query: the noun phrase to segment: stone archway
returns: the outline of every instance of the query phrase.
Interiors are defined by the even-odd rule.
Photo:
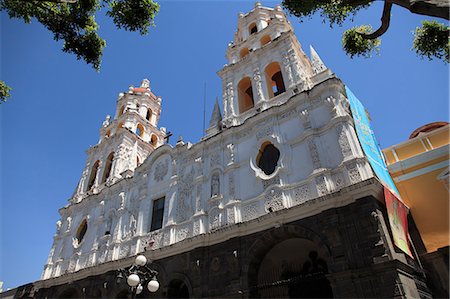
[[[167,286],[167,298],[190,298],[192,295],[192,288],[190,283],[188,279],[185,275],[177,273],[171,275],[171,278]]]
[[[333,298],[332,289],[330,283],[326,277],[329,268],[330,254],[328,248],[318,235],[304,228],[297,226],[282,226],[282,227],[268,231],[251,246],[250,251],[251,260],[248,266],[248,275],[249,297],[268,298]]]

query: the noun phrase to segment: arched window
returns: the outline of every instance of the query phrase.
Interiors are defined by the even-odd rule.
[[[149,108],[147,111],[146,115],[146,119],[149,121],[151,121],[152,114],[152,110]]]
[[[249,33],[252,34],[257,33],[258,29],[257,30],[257,25],[254,23],[253,23],[249,25]]]
[[[136,156],[136,166],[139,166],[140,164],[140,160],[138,156]]]
[[[238,87],[239,110],[240,114],[254,107],[254,101],[252,87],[251,79],[249,77],[245,77],[239,82]]]
[[[94,185],[98,170],[98,169],[100,162],[101,161],[97,160],[92,167],[88,183],[86,191],[89,191],[93,186]]]
[[[154,146],[158,145],[157,144],[158,139],[157,138],[155,135],[152,135],[151,138],[151,144]]]
[[[145,129],[144,128],[141,124],[138,124],[137,126],[136,133],[138,136],[143,137]]]
[[[277,166],[280,155],[280,152],[273,144],[269,142],[265,142],[261,147],[258,154],[256,158],[256,161],[259,168],[267,175],[271,175],[275,170]]]
[[[123,128],[124,124],[123,122],[122,122],[118,124],[117,129]]]
[[[105,135],[105,137],[110,137],[111,133],[111,132],[112,131],[108,130]]]
[[[260,40],[261,46],[263,46],[271,41],[271,39],[269,35],[264,35]]]
[[[103,173],[102,183],[105,183],[110,176],[112,167],[112,165],[114,157],[114,152],[110,153],[105,162],[105,167]]]
[[[80,225],[77,230],[76,237],[77,244],[80,244],[82,241],[86,233],[87,229],[87,221],[85,218]]]
[[[269,98],[271,98],[285,92],[285,87],[282,75],[280,66],[278,62],[273,62],[267,66],[265,70],[266,80],[268,88]]]
[[[118,116],[120,116],[124,113],[125,107],[124,106],[120,106],[122,107],[120,108]]]
[[[240,58],[243,58],[249,54],[249,49],[247,48],[243,48],[242,50],[241,48],[240,54]]]

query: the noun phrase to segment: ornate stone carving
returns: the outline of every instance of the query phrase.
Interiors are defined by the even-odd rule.
[[[350,157],[354,154],[352,154],[351,146],[350,146],[348,138],[346,134],[344,126],[340,126],[338,129],[338,134],[339,134],[338,138],[338,142],[342,152],[343,157],[345,158]]]
[[[124,209],[125,205],[125,192],[120,192],[119,195],[119,210],[122,209]]]
[[[291,67],[292,67],[296,83],[297,84],[301,83],[305,80],[306,76],[304,72],[300,67],[296,53],[294,49],[290,49],[288,52],[289,58],[291,62]]]
[[[325,177],[321,176],[320,177],[316,177],[315,180],[318,193],[319,196],[327,195],[328,191]]]
[[[350,182],[353,184],[361,181],[362,180],[361,175],[359,171],[356,163],[352,163],[348,165],[347,164],[348,175],[349,173]]]
[[[242,211],[242,220],[244,221],[248,221],[257,218],[259,215],[259,208],[258,203],[253,203],[243,206]]]
[[[335,189],[335,190],[339,190],[345,187],[345,181],[343,175],[340,173],[338,173],[333,175],[333,181]]]
[[[266,212],[272,212],[280,210],[284,208],[282,192],[280,188],[274,188],[265,194],[265,198],[264,207]]]
[[[310,118],[308,110],[304,109],[306,110],[301,111],[300,116],[301,119],[305,130],[311,128],[311,125]]]
[[[313,164],[313,168],[316,169],[320,168],[321,166],[320,158],[319,155],[316,144],[314,140],[315,139],[309,139],[308,142],[308,148],[309,148]]]
[[[136,233],[137,226],[137,222],[133,214],[130,217],[130,222],[129,229],[130,235],[131,237],[135,235]]]
[[[234,208],[227,208],[227,224],[230,225],[235,223],[235,215]]]
[[[211,178],[211,197],[218,196],[220,193],[220,180],[219,175],[218,173],[214,173]]]
[[[109,126],[110,122],[110,120],[111,116],[109,115],[108,114],[102,124],[102,127],[106,127]]]
[[[294,80],[292,72],[290,59],[287,53],[283,57],[283,63],[285,70],[286,73],[288,77],[289,86],[291,86],[294,84]]]
[[[224,108],[224,115],[229,116],[229,115],[233,115],[235,114],[234,111],[233,103],[234,99],[234,92],[232,83],[231,82],[226,84],[226,104]]]
[[[202,185],[200,184],[198,185],[197,186],[196,203],[196,212],[200,212],[202,209]]]
[[[310,197],[309,186],[307,185],[302,185],[304,186],[300,186],[294,189],[294,196],[293,201],[295,206],[296,205],[301,204],[307,201]]]
[[[231,143],[227,145],[227,148],[228,152],[227,150],[228,160],[228,165],[232,164],[234,163],[235,155],[235,147],[233,143]]]
[[[218,209],[215,209],[209,212],[209,226],[210,230],[213,230],[219,227],[221,223],[220,222],[220,213]]]
[[[256,137],[258,140],[264,137],[272,135],[274,133],[273,126],[269,125],[270,126],[265,127],[259,131],[257,132]]]
[[[261,79],[261,75],[258,67],[256,67],[253,71],[253,77],[256,89],[257,101],[258,102],[263,99],[263,95]]]
[[[66,231],[69,232],[71,229],[72,221],[72,217],[68,216],[66,220],[67,220],[67,227]]]
[[[200,234],[200,223],[199,221],[195,221],[193,225],[193,235],[195,236]]]
[[[163,245],[166,246],[170,245],[170,233],[166,232],[168,233],[164,233],[163,240]]]
[[[228,186],[229,196],[233,198],[234,196],[235,198],[235,183],[234,172],[230,172],[228,176]]]
[[[58,235],[61,229],[62,222],[60,221],[62,220],[58,220],[56,223],[56,235]]]
[[[128,244],[121,244],[119,251],[119,259],[120,259],[124,258],[128,256],[130,251],[130,245]]]
[[[181,241],[191,236],[190,234],[190,230],[188,226],[186,226],[179,228],[177,231],[176,238],[177,242]]]
[[[265,189],[270,186],[275,185],[280,183],[280,179],[278,174],[276,175],[275,176],[271,178],[266,180],[262,180],[263,188]]]
[[[176,217],[177,215],[176,222],[182,222],[188,219],[192,213],[191,200],[192,193],[193,189],[193,183],[194,171],[193,169],[189,172],[180,179],[178,183],[178,194],[176,208]]]
[[[168,166],[169,162],[166,158],[164,161],[160,161],[156,164],[154,174],[154,180],[158,182],[162,181],[167,174],[168,172]]]

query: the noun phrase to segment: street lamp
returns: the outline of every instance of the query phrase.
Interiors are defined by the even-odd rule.
[[[146,285],[148,290],[152,293],[156,292],[159,288],[159,283],[156,278],[158,272],[152,269],[147,266],[147,258],[143,255],[138,255],[135,260],[134,264],[128,268],[117,269],[117,283],[121,283],[122,279],[126,277],[127,284],[131,287],[132,294],[132,298],[136,298],[136,295],[141,293],[143,290],[143,285]]]

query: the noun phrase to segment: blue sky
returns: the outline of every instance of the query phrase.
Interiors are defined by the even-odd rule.
[[[39,279],[51,246],[59,209],[66,204],[76,186],[86,159],[85,150],[97,143],[100,126],[107,114],[113,114],[118,93],[127,90],[130,84],[138,85],[143,78],[149,78],[154,93],[163,98],[163,109],[160,124],[173,132],[172,145],[181,134],[185,141],[197,142],[202,135],[204,86],[206,82],[207,108],[207,124],[216,96],[221,99],[221,82],[216,73],[226,63],[225,54],[226,48],[236,29],[238,11],[247,12],[253,7],[254,1],[161,1],[161,10],[156,19],[156,25],[147,36],[116,30],[111,21],[100,13],[96,18],[100,26],[100,35],[107,40],[101,71],[97,73],[82,61],[61,51],[62,44],[54,41],[51,34],[35,21],[26,25],[1,13],[1,70],[0,77],[13,88],[13,96],[7,103],[0,106],[1,130],[1,176],[0,180],[1,208],[0,280],[5,282],[5,288],[18,286]],[[357,58],[352,60],[341,50],[341,32],[354,25],[346,23],[343,28],[337,27],[331,29],[317,16],[303,22],[290,18],[297,36],[305,51],[309,56],[309,44],[313,45],[325,63],[346,83],[365,105],[371,115],[373,128],[383,148],[406,140],[412,131],[423,124],[435,121],[448,121],[448,66],[440,61],[420,60],[411,49],[413,37],[412,32],[424,17],[411,14],[403,9],[394,7],[389,31],[383,37],[380,55],[369,59]],[[378,26],[382,7],[377,3],[354,18],[357,25],[368,23]],[[277,2],[263,0],[263,6],[274,6]]]

